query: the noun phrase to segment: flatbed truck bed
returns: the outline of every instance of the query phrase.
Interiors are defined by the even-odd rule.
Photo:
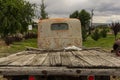
[[[120,73],[120,57],[119,57],[112,53],[105,52],[104,50],[98,49],[84,49],[79,51],[67,50],[69,51],[63,50],[55,50],[50,51],[42,50],[32,50],[24,51],[14,54],[10,55],[6,57],[0,58],[0,74],[3,75],[69,75],[67,76],[74,75],[119,75]]]

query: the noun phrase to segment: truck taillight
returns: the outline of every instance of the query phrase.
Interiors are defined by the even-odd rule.
[[[95,80],[94,77],[95,76],[88,76],[88,80]]]
[[[33,76],[29,76],[29,80],[35,80],[35,77]]]

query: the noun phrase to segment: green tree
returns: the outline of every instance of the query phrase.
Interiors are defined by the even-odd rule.
[[[40,5],[40,17],[41,19],[45,19],[48,18],[48,13],[45,11],[46,7],[44,3],[44,0],[42,0],[42,3]]]
[[[85,28],[83,26],[82,28],[82,40],[85,41],[86,41],[87,37],[87,33]]]
[[[99,37],[100,39],[100,34],[98,29],[95,29],[95,30],[92,34],[91,36],[93,40],[98,41]]]
[[[32,18],[34,15],[34,6],[35,6],[34,4],[30,4],[29,2],[22,0],[0,0],[0,35],[5,38],[6,37],[10,35],[13,35],[17,33],[23,33],[27,31],[27,28],[30,23],[31,23],[32,19]]]
[[[117,35],[119,31],[120,33],[120,23],[112,23],[111,25],[111,29],[112,29],[115,37],[115,41],[117,39]]]
[[[83,9],[84,10],[81,10],[79,14],[79,18],[81,22],[81,25],[84,27],[89,27],[90,19],[91,19],[90,14],[90,13]]]
[[[88,31],[89,27],[90,20],[91,18],[90,13],[83,9],[79,12],[80,11],[76,11],[69,15],[71,16],[68,17],[72,18],[76,18],[80,20],[81,21],[82,29],[82,35],[83,41],[86,41],[87,35],[88,37],[88,33],[89,29]]]
[[[107,36],[107,28],[105,27],[104,26],[100,32],[101,37],[106,38]]]
[[[77,11],[73,12],[71,15],[70,13],[70,18],[79,18],[79,11]]]

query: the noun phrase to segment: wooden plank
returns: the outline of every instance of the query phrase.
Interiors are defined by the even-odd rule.
[[[49,52],[46,58],[43,62],[42,64],[43,68],[45,66],[50,66],[49,56]]]
[[[36,54],[29,54],[25,55],[22,55],[23,57],[9,64],[10,65],[15,65],[18,66],[16,65],[20,66],[27,65],[27,63],[28,63],[33,59]]]
[[[72,64],[72,63],[68,55],[70,53],[68,52],[64,52],[64,51],[60,53],[61,61],[63,66],[71,66]]]
[[[78,52],[77,55],[81,56],[81,54],[88,53],[88,55],[83,55],[84,58],[88,58],[85,60],[89,59],[93,61],[94,63],[96,63],[96,66],[113,66],[114,64],[112,64],[111,62],[107,61],[105,59],[102,59],[101,57],[99,57],[100,54],[102,56],[106,55],[107,53],[106,53],[105,54],[102,52],[102,54],[98,53],[99,51],[96,51],[96,50],[88,50],[88,51],[84,51],[84,52]],[[80,53],[82,53],[80,54]],[[90,53],[90,54],[89,53]]]
[[[112,54],[104,51],[102,50],[89,50],[89,52],[91,52],[93,54],[104,56],[104,55],[108,56],[112,56]]]
[[[41,66],[44,62],[48,55],[48,53],[43,53],[45,54],[38,54],[38,57],[37,55],[35,59],[34,57],[34,63],[31,64],[33,65],[37,65]]]
[[[117,66],[120,67],[120,60],[115,58],[111,56],[99,56],[109,62],[111,62],[111,64],[114,64],[113,67]]]
[[[6,58],[4,61],[0,62],[0,65],[8,65],[13,62],[24,57],[24,55],[12,54],[14,55],[11,55],[7,57]],[[22,52],[21,51],[21,53],[22,53]]]
[[[62,64],[61,59],[60,52],[49,52],[48,55],[45,60],[43,64],[41,65],[46,66],[61,66]]]
[[[89,66],[99,66],[100,64],[101,63],[96,63],[91,59],[87,56],[83,56],[78,54],[81,52],[73,52],[73,54],[79,58],[79,59],[84,61],[85,62],[89,64]]]
[[[24,62],[24,65],[31,66],[33,65],[30,63],[34,63],[34,59],[37,58],[35,57],[39,55],[36,54],[32,54],[32,55],[28,60]]]
[[[60,52],[52,52],[54,53],[49,53],[49,60],[50,66],[61,66],[62,64],[61,63]]]
[[[50,66],[54,66],[56,64],[55,59],[55,53],[53,52],[54,53],[49,53],[49,60]]]
[[[19,53],[8,55],[10,56],[0,58],[0,63],[4,63],[3,62],[11,60],[20,54],[22,54],[26,52],[24,51],[20,52],[17,52]]]
[[[68,55],[72,63],[72,67],[81,67],[91,65],[87,63],[79,58],[73,54],[72,53],[74,52],[69,52],[69,54]]]
[[[101,56],[105,57],[106,56],[112,56],[114,55],[103,51],[102,52],[94,50],[90,50],[89,52],[95,53],[99,55],[95,56],[97,59],[95,59],[96,63],[99,62],[97,63],[101,63],[101,66],[110,66],[111,67],[115,65],[111,62],[101,57]]]
[[[38,57],[39,59],[41,55],[37,54],[32,58],[32,60],[25,65],[31,65],[31,66],[38,62]]]
[[[6,59],[6,57],[2,57],[1,59],[0,57],[0,63],[4,62]]]
[[[61,66],[62,64],[60,54],[60,52],[57,52],[55,56],[55,60],[56,64],[54,65],[58,66]]]
[[[118,59],[114,56],[109,54],[110,53],[103,52],[101,56],[101,54],[102,53],[98,51],[94,51],[97,52],[99,55],[100,53],[99,57],[100,57],[105,60],[106,60],[106,63],[111,63],[112,65],[109,64],[109,65],[106,66],[111,66],[115,67],[116,66],[120,67],[120,60]]]
[[[88,56],[89,59],[93,61],[94,61],[94,63],[98,64],[95,66],[101,66],[102,67],[106,66],[110,67],[114,66],[114,64],[104,59],[99,56]]]
[[[1,73],[0,74],[3,75],[67,75],[65,76],[70,75],[70,76],[77,75],[75,76],[79,75],[77,76],[84,75],[116,75],[117,76],[118,74],[118,77],[120,73],[120,69],[87,69],[75,68],[71,69],[73,68],[58,67],[0,67],[0,71]],[[46,73],[43,73],[43,71],[46,71]]]
[[[11,58],[9,59],[16,57],[16,56],[20,56],[25,54],[29,54],[28,53],[27,51],[23,51],[21,52],[17,52],[19,53],[12,54],[6,57],[9,58]]]
[[[90,52],[92,50],[84,50],[82,51],[77,51],[77,54],[84,56],[96,56],[98,54]]]

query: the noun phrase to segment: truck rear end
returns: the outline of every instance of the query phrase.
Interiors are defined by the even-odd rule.
[[[2,75],[9,80],[52,80],[63,80],[61,79],[68,80],[110,80],[110,76],[108,75],[114,75],[119,76],[120,72],[120,59],[113,54],[108,53],[102,50],[96,49],[85,49],[78,51],[79,50],[74,51],[68,50],[55,50],[49,51],[51,50],[45,51],[47,50],[42,50],[36,49],[38,50],[29,50],[17,53],[6,57],[0,58],[0,74]]]
[[[6,57],[0,58],[0,74],[5,76],[4,77],[8,80],[110,80],[110,76],[108,75],[119,75],[120,73],[119,68],[120,70],[120,59],[114,55],[106,52],[102,50],[94,49],[82,49],[82,42],[81,25],[79,20],[77,19],[59,18],[55,18],[57,19],[50,19],[40,20],[38,26],[38,49],[30,49],[30,48],[26,51],[20,52]]]

